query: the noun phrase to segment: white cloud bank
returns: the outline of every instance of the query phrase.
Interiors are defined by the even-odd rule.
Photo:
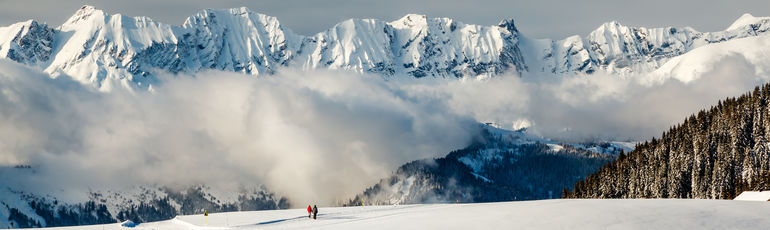
[[[477,129],[474,121],[495,122],[509,129],[529,125],[531,132],[548,137],[580,141],[597,139],[640,140],[656,136],[671,125],[727,96],[737,96],[764,82],[767,77],[757,73],[756,68],[738,55],[722,59],[720,66],[698,79],[685,83],[675,80],[645,83],[644,76],[620,77],[600,74],[555,79],[544,76],[502,76],[484,80],[421,79],[384,81],[378,76],[326,71],[285,71],[274,76],[256,78],[233,73],[206,72],[191,76],[162,76],[164,83],[150,92],[130,92],[119,90],[108,93],[97,92],[64,77],[52,79],[43,73],[0,59],[0,165],[31,164],[38,172],[22,177],[3,178],[5,184],[46,191],[154,183],[175,186],[204,183],[214,186],[226,186],[238,184],[261,184],[300,205],[307,203],[332,203],[355,194],[407,161],[444,155],[449,151],[466,146]]]
[[[476,126],[473,121],[448,113],[439,113],[430,109],[431,105],[401,97],[390,85],[376,78],[331,72],[286,72],[277,76],[261,78],[221,72],[206,72],[193,77],[186,76],[170,77],[153,92],[132,93],[119,90],[109,93],[98,93],[65,78],[54,79],[15,64],[2,61],[0,67],[0,160],[3,165],[30,164],[42,171],[17,183],[48,190],[153,183],[182,186],[198,182],[220,187],[229,183],[262,184],[300,204],[310,202],[330,203],[353,194],[384,176],[405,161],[436,156],[467,145]]]

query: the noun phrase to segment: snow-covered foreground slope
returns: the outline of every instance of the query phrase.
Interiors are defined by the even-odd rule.
[[[202,215],[179,216],[171,220],[137,225],[134,229],[326,229],[658,229],[760,229],[770,226],[770,218],[766,218],[770,210],[770,206],[765,202],[719,200],[541,200],[536,201],[465,204],[436,204],[420,205],[319,208],[319,215],[317,220],[308,219],[304,209],[222,213],[210,214],[207,218]],[[56,228],[54,229],[127,229],[119,224]]]

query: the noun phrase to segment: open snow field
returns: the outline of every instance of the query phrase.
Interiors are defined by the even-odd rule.
[[[567,200],[557,199],[551,200],[469,204],[436,204],[414,205],[319,208],[319,215],[317,220],[308,219],[305,209],[219,213],[211,214],[206,218],[202,215],[179,216],[172,220],[138,224],[134,229],[331,229],[526,229],[658,229],[770,229],[770,202],[719,200],[581,200]],[[51,229],[129,229],[118,224],[55,228]]]

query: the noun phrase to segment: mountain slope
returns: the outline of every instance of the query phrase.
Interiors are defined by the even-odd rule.
[[[699,32],[687,27],[646,28],[625,26],[615,22],[605,23],[585,37],[573,36],[560,40],[526,38],[515,26],[513,20],[504,20],[496,26],[469,25],[447,18],[428,18],[424,15],[410,14],[391,22],[372,19],[352,19],[342,22],[327,30],[311,36],[298,35],[281,25],[276,18],[253,12],[245,8],[219,10],[205,9],[190,17],[180,26],[163,24],[146,17],[130,17],[118,14],[111,15],[90,6],[84,6],[58,28],[54,29],[32,20],[0,28],[0,57],[41,68],[55,76],[64,74],[107,92],[116,87],[145,88],[158,83],[157,70],[173,73],[191,73],[211,69],[239,72],[255,75],[271,74],[283,67],[338,69],[379,74],[385,76],[438,77],[443,78],[487,76],[498,75],[505,72],[563,74],[589,74],[598,71],[623,74],[652,72],[672,58],[709,44],[756,36],[764,36],[770,28],[770,19],[744,15],[725,31],[713,32]]]
[[[672,58],[686,53],[696,48],[726,41],[749,37],[766,35],[770,27],[770,17],[758,18],[747,14],[740,18],[730,27],[726,31],[708,32],[700,32],[688,27],[673,27],[655,28],[633,27],[624,26],[615,21],[606,23],[589,33],[587,37],[572,36],[562,40],[554,40],[546,39],[525,41],[523,46],[532,46],[527,54],[529,63],[533,69],[544,72],[561,73],[581,72],[590,73],[601,70],[611,73],[645,73],[655,70]]]
[[[244,188],[232,191],[220,191],[207,186],[193,186],[182,189],[175,189],[159,186],[137,186],[116,191],[105,190],[99,191],[90,190],[86,193],[76,195],[87,197],[76,199],[66,198],[61,191],[25,191],[18,187],[13,187],[0,186],[0,227],[4,228],[13,227],[25,228],[30,227],[46,227],[69,226],[114,223],[129,220],[136,223],[164,220],[170,219],[178,215],[186,215],[202,213],[204,209],[210,212],[237,211],[247,211],[273,209],[286,209],[289,205],[288,200],[275,195],[262,188]],[[0,169],[6,175],[17,175],[19,170],[26,171],[36,170],[26,166],[18,166],[14,168],[4,168]]]
[[[701,47],[694,49],[689,52],[671,59],[660,67],[644,77],[641,81],[652,83],[661,83],[670,78],[673,78],[685,83],[691,82],[698,79],[705,74],[718,68],[728,58],[735,58],[739,60],[744,61],[752,68],[754,74],[767,77],[770,72],[770,62],[767,61],[770,56],[770,36],[757,36],[731,40],[724,42]]]
[[[621,155],[618,160],[607,165],[576,184],[573,191],[564,193],[566,197],[579,198],[681,198],[730,199],[747,190],[770,190],[770,143],[767,138],[770,131],[770,105],[770,83],[749,93],[737,98],[729,98],[708,110],[702,110],[664,133],[660,139],[653,139],[637,146],[635,150],[626,156]]]
[[[36,65],[49,59],[52,53],[52,47],[54,39],[55,30],[44,24],[39,24],[33,20],[21,22],[5,27],[0,27],[0,42],[0,57],[12,60],[21,63],[29,65]]]
[[[486,126],[481,135],[468,147],[453,151],[444,157],[410,162],[398,168],[394,173],[350,200],[344,205],[384,205],[426,203],[485,202],[558,198],[561,190],[568,187],[597,169],[623,151],[621,147],[604,144],[604,153],[592,152],[585,149],[597,150],[596,146],[560,144],[531,136],[522,132],[506,131]]]
[[[326,68],[378,73],[386,76],[399,75],[447,77],[473,76],[483,74],[499,74],[508,69],[523,69],[522,57],[516,46],[518,34],[511,21],[495,26],[466,25],[449,19],[428,19],[422,15],[408,15],[394,22],[387,22],[371,19],[353,19],[337,24],[331,29],[312,36],[301,36],[282,26],[276,18],[253,12],[243,7],[224,10],[203,10],[187,19],[182,26],[166,25],[145,17],[129,17],[118,14],[112,16],[90,6],[83,6],[59,28],[51,29],[34,21],[24,22],[40,28],[28,36],[42,45],[17,38],[18,31],[30,31],[21,23],[0,29],[0,37],[2,57],[30,65],[38,66],[55,75],[65,74],[107,92],[118,85],[130,87],[147,87],[158,82],[152,75],[156,68],[173,73],[192,73],[208,69],[214,69],[258,75],[274,73],[279,67],[292,66],[307,68]]]

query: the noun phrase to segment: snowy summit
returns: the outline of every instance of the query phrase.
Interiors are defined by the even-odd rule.
[[[770,20],[745,14],[725,31],[700,32],[688,27],[647,28],[626,26],[614,21],[602,25],[585,37],[573,36],[562,39],[533,39],[518,30],[512,19],[503,20],[497,25],[486,26],[465,24],[450,18],[430,18],[425,15],[410,14],[391,22],[374,19],[349,19],[315,35],[307,36],[297,34],[280,23],[277,18],[254,12],[244,7],[228,9],[205,9],[188,18],[181,26],[164,24],[147,17],[131,17],[119,14],[111,15],[91,6],[83,6],[57,29],[32,20],[0,28],[0,57],[40,68],[53,75],[68,75],[85,84],[107,91],[116,87],[145,88],[160,81],[154,75],[159,70],[172,73],[193,73],[212,69],[256,75],[272,74],[284,67],[307,69],[331,69],[376,74],[386,77],[444,78],[485,77],[507,73],[568,75],[573,74],[591,74],[598,71],[620,74],[645,73],[656,70],[669,60],[699,47],[744,38],[765,35],[770,27]]]

